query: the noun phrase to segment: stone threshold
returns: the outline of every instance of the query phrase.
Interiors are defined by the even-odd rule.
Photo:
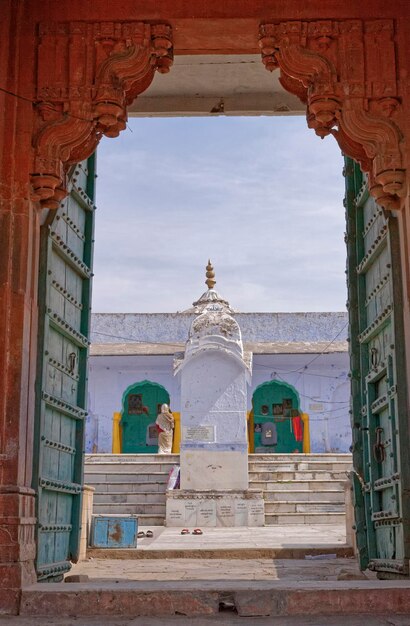
[[[294,581],[208,581],[198,580],[194,581],[162,582],[155,581],[107,583],[99,581],[92,583],[60,583],[49,585],[37,584],[23,590],[20,609],[20,616],[54,616],[57,609],[59,617],[116,616],[199,616],[204,617],[220,614],[221,606],[227,603],[233,605],[239,616],[300,616],[361,614],[365,615],[406,614],[410,613],[410,581]]]
[[[318,545],[295,547],[255,548],[210,548],[200,547],[196,548],[191,545],[184,548],[176,549],[153,548],[117,549],[87,548],[87,558],[124,560],[181,558],[198,559],[239,559],[243,560],[264,558],[281,559],[303,559],[308,555],[316,555],[335,554],[339,558],[346,558],[354,556],[353,548],[346,545]]]

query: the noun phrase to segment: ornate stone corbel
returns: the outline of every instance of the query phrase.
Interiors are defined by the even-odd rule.
[[[156,70],[161,73],[168,72],[173,61],[171,27],[165,24],[152,25],[139,22],[107,22],[97,23],[72,22],[41,25],[39,34],[37,99],[35,109],[34,164],[31,179],[34,199],[40,201],[41,205],[50,208],[56,208],[65,194],[65,175],[69,165],[87,158],[95,149],[102,136],[115,137],[126,127],[127,114],[126,107],[151,84]]]
[[[279,67],[281,74],[280,81],[284,88],[296,95],[307,105],[307,123],[319,136],[334,135],[343,151],[359,162],[361,168],[369,174],[371,192],[380,204],[388,209],[396,209],[402,206],[406,190],[406,174],[403,164],[400,100],[397,93],[397,74],[395,58],[393,21],[387,20],[375,20],[371,21],[349,20],[339,22],[326,20],[315,22],[290,22],[261,25],[259,42],[263,63],[270,72]]]

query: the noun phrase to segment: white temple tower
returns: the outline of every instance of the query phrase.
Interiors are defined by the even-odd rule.
[[[230,526],[255,526],[264,524],[264,506],[261,492],[248,491],[247,389],[251,379],[252,353],[244,353],[240,328],[227,301],[222,298],[215,289],[215,276],[210,261],[207,267],[206,282],[208,289],[194,304],[196,317],[192,322],[184,354],[175,358],[175,374],[180,377],[181,393],[181,489],[167,493],[167,525]]]

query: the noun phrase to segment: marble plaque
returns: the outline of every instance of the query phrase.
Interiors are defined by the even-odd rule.
[[[168,519],[171,525],[177,525],[181,524],[181,525],[185,523],[185,501],[176,501],[171,503],[167,503],[167,521]]]
[[[247,501],[243,500],[236,500],[235,503],[235,526],[248,526],[248,505]]]
[[[215,442],[215,425],[198,425],[196,426],[189,426],[183,428],[183,442],[204,442],[211,443]]]
[[[262,499],[258,500],[248,500],[248,526],[263,526],[265,518],[264,507],[264,502]]]
[[[196,502],[191,500],[187,500],[186,502],[185,500],[185,524],[188,526],[196,526],[198,525],[197,518],[197,506],[198,506]]]
[[[234,501],[226,499],[222,499],[217,502],[216,514],[217,516],[217,526],[233,527],[235,524],[235,510]]]
[[[216,502],[213,500],[204,500],[199,503],[197,510],[197,522],[198,526],[212,527],[216,527]]]
[[[252,498],[245,492],[230,492],[223,493],[197,492],[194,496],[191,491],[179,490],[167,494],[166,515],[166,525],[172,527],[186,527],[190,528],[201,527],[225,527],[264,526],[264,503],[261,492],[256,495],[252,492]]]

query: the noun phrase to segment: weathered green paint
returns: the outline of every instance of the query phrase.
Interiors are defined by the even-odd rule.
[[[160,405],[164,403],[169,404],[170,400],[169,395],[165,388],[158,384],[146,380],[131,385],[126,391],[123,396],[123,403],[122,414],[120,423],[122,430],[122,453],[155,453],[158,451],[157,438],[157,433],[155,425],[155,421],[159,411]],[[133,397],[138,404],[137,408],[132,408]]]
[[[95,156],[73,168],[70,178],[70,194],[42,227],[39,286],[40,315],[36,391],[35,447],[38,452],[34,461],[33,485],[37,492],[37,554],[36,565],[39,580],[57,581],[78,557],[83,475],[84,433],[86,410],[88,339],[89,334],[93,245]]]
[[[252,401],[254,418],[254,440],[255,452],[272,453],[290,453],[303,451],[303,441],[296,441],[293,430],[293,423],[291,411],[300,413],[300,402],[298,393],[292,386],[286,383],[273,380],[264,383],[257,387],[253,395]],[[277,438],[277,445],[264,445],[260,429],[264,423],[273,423],[276,430]],[[281,406],[287,399],[291,402],[292,408],[288,408],[283,410],[281,415],[278,414],[274,415],[273,405],[277,405],[277,412]]]
[[[409,493],[402,485],[409,485],[409,463],[407,453],[409,438],[406,373],[403,348],[404,340],[402,309],[402,281],[400,273],[399,245],[397,219],[377,205],[368,192],[366,181],[357,165],[346,158],[345,174],[346,178],[347,251],[348,295],[350,330],[350,349],[352,388],[352,413],[355,515],[357,540],[361,567],[376,570],[380,577],[408,576],[410,518],[409,511]]]

